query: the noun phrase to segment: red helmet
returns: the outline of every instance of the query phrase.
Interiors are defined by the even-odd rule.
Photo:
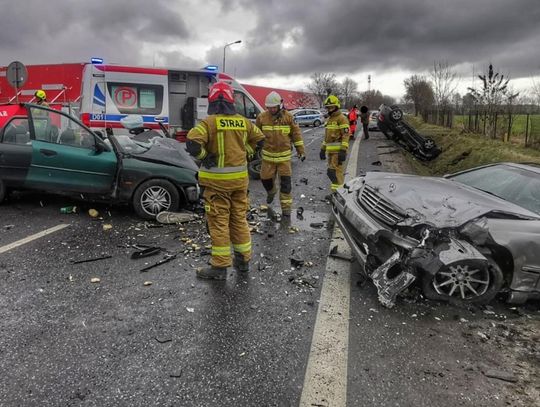
[[[233,88],[228,84],[224,82],[216,82],[210,87],[209,92],[208,98],[209,102],[213,102],[219,100],[221,96],[223,100],[230,103],[234,103]]]

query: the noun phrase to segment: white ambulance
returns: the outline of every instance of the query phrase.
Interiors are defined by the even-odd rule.
[[[234,88],[236,111],[253,121],[263,109],[241,84],[228,75],[209,70],[191,71],[164,68],[93,64],[85,64],[83,69],[79,115],[83,123],[95,130],[100,130],[104,133],[107,128],[123,128],[120,120],[128,115],[141,115],[147,127],[158,128],[161,121],[169,129],[169,133],[181,139],[197,122],[206,117],[208,104],[207,97],[210,84],[216,81],[226,81]]]

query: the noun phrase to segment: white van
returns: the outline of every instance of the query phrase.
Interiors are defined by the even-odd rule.
[[[120,120],[130,114],[142,115],[146,127],[158,128],[160,122],[169,127],[170,133],[180,137],[184,135],[202,119],[206,117],[208,104],[207,97],[210,84],[219,80],[229,82],[235,91],[235,105],[237,112],[253,121],[263,109],[242,85],[226,74],[209,71],[190,71],[160,68],[93,64],[86,64],[83,70],[80,107],[80,116],[83,123],[93,129],[103,131],[107,128],[122,128]]]

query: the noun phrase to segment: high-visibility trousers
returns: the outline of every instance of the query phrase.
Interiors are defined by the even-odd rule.
[[[328,165],[327,174],[331,182],[331,189],[333,193],[335,191],[339,188],[343,186],[344,182],[344,175],[343,162],[339,163],[338,157],[338,153],[328,153],[327,156]]]
[[[261,181],[268,194],[277,194],[277,187],[276,183],[278,175],[279,176],[280,186],[280,202],[282,211],[286,213],[290,213],[293,200],[292,199],[292,168],[290,160],[276,163],[267,161],[263,159],[261,167]]]
[[[212,245],[211,252],[211,259],[210,263],[215,267],[228,267],[232,265],[231,256],[231,243],[234,253],[243,257],[245,262],[251,260],[251,237],[246,217],[248,206],[248,200],[247,189],[228,191],[220,191],[206,187],[203,194],[205,205],[206,216]]]

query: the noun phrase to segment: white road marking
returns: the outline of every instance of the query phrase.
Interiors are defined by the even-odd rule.
[[[7,245],[0,247],[0,254],[4,253],[16,248],[33,241],[53,233],[63,229],[69,226],[69,224],[60,224],[56,226],[45,230],[35,234],[22,239]]]
[[[343,260],[328,257],[327,263],[313,335],[300,403],[300,407],[325,406],[338,407],[347,405],[347,383],[349,323],[350,287],[350,263]],[[346,181],[356,176],[360,140],[356,139],[353,145],[346,170]],[[336,246],[339,253],[348,256],[352,255],[350,249],[339,228],[335,227],[333,233],[330,248]]]

